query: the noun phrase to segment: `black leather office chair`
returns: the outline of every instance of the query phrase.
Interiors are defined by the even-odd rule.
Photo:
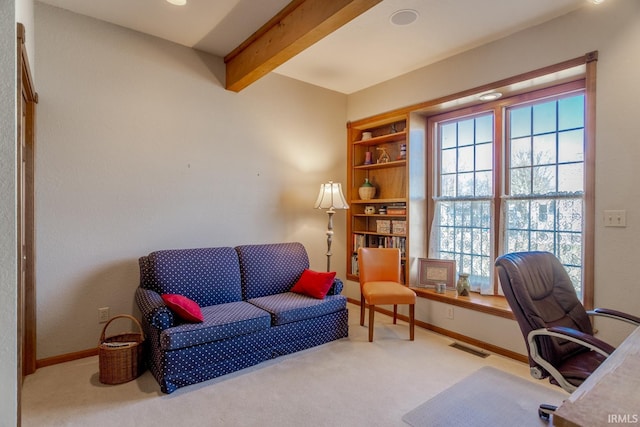
[[[531,374],[534,378],[541,379],[549,377],[550,382],[559,386],[571,394],[614,350],[612,346],[594,337],[589,316],[599,315],[621,320],[640,326],[640,318],[617,311],[606,309],[596,309],[587,312],[579,300],[569,276],[560,262],[553,254],[546,252],[522,252],[506,254],[498,258],[495,263],[504,294],[516,318],[526,342]],[[547,419],[555,408],[549,405],[540,405],[539,416]]]

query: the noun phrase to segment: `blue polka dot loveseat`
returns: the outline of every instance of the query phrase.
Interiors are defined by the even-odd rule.
[[[140,285],[136,291],[136,302],[142,314],[142,324],[146,337],[148,366],[164,393],[170,393],[181,387],[197,383],[251,366],[261,362],[348,336],[348,315],[345,296],[340,295],[344,283],[335,278],[324,300],[289,291],[309,266],[308,254],[301,243],[278,243],[271,244],[194,249],[160,250],[140,258]],[[165,305],[162,294],[179,294],[199,303],[204,321],[200,323],[191,323],[184,321]]]

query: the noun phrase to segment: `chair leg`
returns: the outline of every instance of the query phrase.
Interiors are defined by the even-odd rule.
[[[374,306],[370,304],[369,307],[369,342],[372,342],[373,340],[374,322],[375,306]]]
[[[549,420],[551,415],[557,410],[557,406],[546,404],[539,404],[538,414],[540,418],[548,421]]]
[[[393,324],[397,324],[397,304],[394,304],[393,315]]]
[[[365,299],[363,295],[361,295],[361,299],[360,316],[360,325],[363,326],[364,326],[365,311]]]
[[[415,306],[414,304],[410,304],[409,308],[410,326],[410,340],[414,342],[415,322]]]

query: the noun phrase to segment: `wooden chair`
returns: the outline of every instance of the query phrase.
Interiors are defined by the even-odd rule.
[[[369,342],[373,341],[374,320],[375,306],[383,304],[393,304],[393,324],[397,323],[397,304],[409,304],[410,332],[410,340],[414,341],[415,308],[416,293],[401,283],[401,259],[400,250],[396,248],[359,248],[358,253],[359,276],[361,295],[361,302],[360,325],[364,325],[365,304],[369,305]]]

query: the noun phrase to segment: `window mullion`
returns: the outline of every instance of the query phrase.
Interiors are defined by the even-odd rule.
[[[507,183],[507,168],[509,164],[508,156],[509,152],[505,142],[506,129],[509,125],[509,122],[505,115],[503,107],[496,106],[493,111],[494,121],[494,130],[493,145],[494,149],[493,168],[493,222],[492,226],[494,231],[491,236],[490,255],[491,259],[496,259],[499,253],[501,246],[500,238],[501,234],[501,220],[502,200],[501,195],[505,194],[508,188]],[[493,284],[493,293],[497,295],[499,292],[499,285],[497,275],[494,275]]]

